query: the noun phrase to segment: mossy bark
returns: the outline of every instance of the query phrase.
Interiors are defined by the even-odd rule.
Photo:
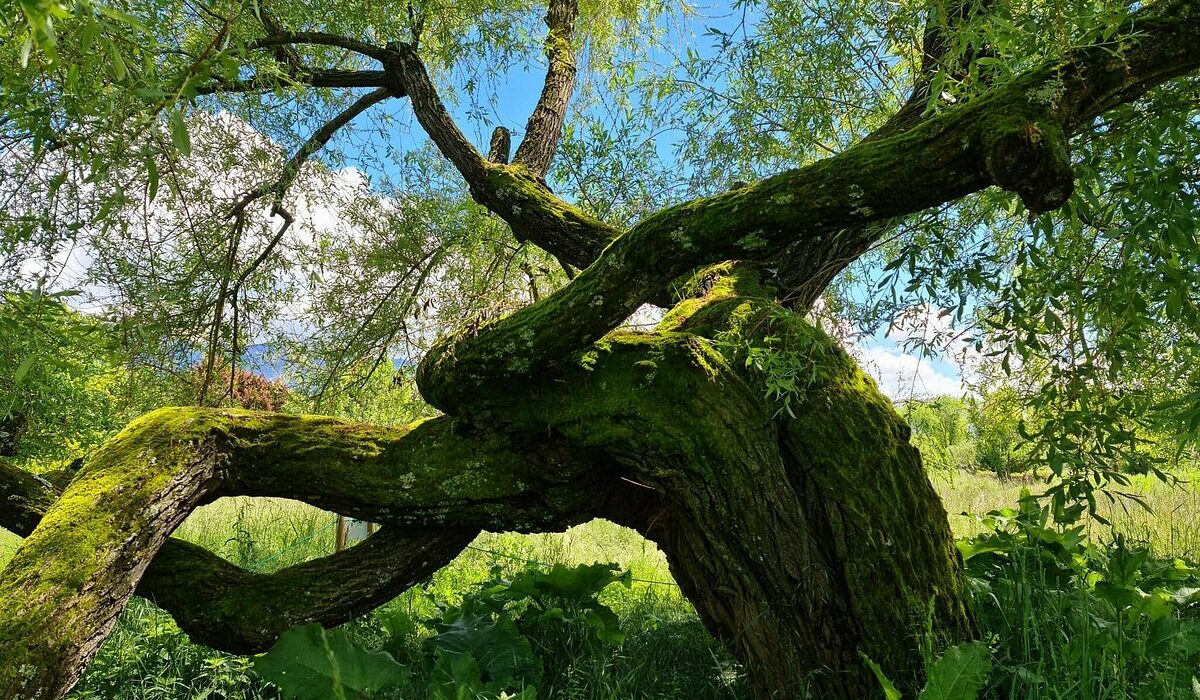
[[[868,653],[907,693],[919,690],[923,676],[921,645],[937,648],[970,637],[973,628],[963,603],[964,583],[941,504],[923,471],[918,456],[901,433],[899,418],[875,401],[872,388],[864,393],[823,392],[814,398],[823,410],[801,416],[779,435],[779,442],[762,441],[737,461],[701,460],[661,485],[665,509],[644,532],[663,546],[674,574],[708,628],[743,663],[757,698],[866,698],[878,695],[878,684],[859,656]],[[823,411],[861,419],[857,424],[841,425]]]
[[[626,521],[663,546],[675,575],[707,626],[744,663],[757,698],[863,698],[878,695],[878,684],[859,654],[869,654],[905,691],[916,692],[923,681],[922,644],[934,650],[970,637],[974,629],[964,602],[964,580],[944,510],[910,442],[907,425],[873,383],[831,339],[773,302],[751,268],[720,266],[702,284],[703,296],[681,304],[663,323],[657,342],[640,341],[649,357],[626,359],[624,373],[594,364],[593,381],[643,401],[620,421],[641,443],[637,456],[627,459],[639,481],[655,488],[659,506],[646,517]],[[765,399],[762,376],[746,367],[744,349],[771,339],[779,351],[804,359],[813,378],[785,407]],[[589,433],[608,441],[600,416],[591,416]],[[627,336],[620,341],[625,353],[640,342]],[[575,405],[597,403],[597,398],[575,395]]]
[[[269,576],[254,575],[181,544],[167,549],[141,583],[200,640],[236,651],[259,650],[290,622],[344,620],[346,601],[329,600],[318,588],[323,572],[346,565],[365,583],[384,565],[399,566],[392,586],[357,586],[359,610],[375,605],[454,552],[483,521],[513,529],[540,530],[603,515],[635,527],[662,544],[677,577],[707,625],[747,667],[759,697],[862,697],[874,683],[857,654],[865,650],[907,688],[920,681],[919,646],[927,622],[937,645],[964,636],[971,628],[960,601],[961,581],[944,516],[901,421],[875,387],[830,340],[775,304],[750,271],[720,268],[653,333],[614,332],[545,379],[486,397],[490,426],[502,416],[506,434],[444,418],[398,429],[356,425],[330,419],[195,409],[164,410],[141,419],[86,464],[19,551],[0,586],[0,599],[18,613],[0,621],[0,657],[21,662],[0,671],[0,697],[57,697],[73,683],[169,532],[195,504],[222,494],[284,495],[403,526],[441,526],[432,563],[415,548],[409,561],[402,557],[411,533],[385,531],[358,547],[359,558],[319,560]],[[742,349],[769,334],[783,337],[816,363],[816,381],[797,397],[792,418],[766,399],[761,377],[745,366]]]
[[[922,679],[921,644],[938,647],[970,636],[973,627],[962,601],[964,580],[944,512],[908,439],[908,430],[887,399],[832,340],[775,302],[752,268],[725,265],[703,274],[691,287],[698,296],[682,301],[654,333],[612,332],[585,352],[520,389],[471,384],[481,410],[503,416],[521,430],[559,433],[572,443],[610,453],[653,495],[653,503],[632,509],[615,508],[606,514],[661,543],[677,579],[709,629],[745,664],[758,698],[864,698],[876,693],[877,683],[859,655],[867,652],[906,690],[918,689]],[[768,342],[782,343],[778,350],[810,362],[813,381],[790,399],[791,414],[767,398],[764,375],[746,367],[745,348]]]
[[[781,251],[792,257],[789,274],[813,281],[804,298],[813,299],[825,280],[876,240],[887,221],[997,184],[1018,193],[1035,213],[1060,205],[1071,189],[1067,139],[1108,108],[1136,98],[1163,81],[1200,67],[1200,2],[1168,0],[1131,15],[1136,31],[1115,54],[1107,47],[1084,48],[1029,71],[982,96],[821,161],[736,190],[660,211],[621,234],[553,196],[539,180],[541,166],[488,164],[453,124],[413,46],[398,43],[379,53],[398,94],[410,96],[419,121],[467,181],[475,198],[510,223],[515,233],[585,270],[564,288],[511,315],[440,341],[418,368],[423,396],[449,415],[403,429],[375,428],[321,418],[171,409],[142,418],[92,456],[52,505],[38,499],[36,483],[19,476],[7,482],[27,507],[0,506],[0,518],[33,530],[0,579],[0,699],[59,698],[77,678],[172,530],[198,502],[230,494],[285,496],[401,528],[447,527],[440,557],[474,527],[542,531],[605,514],[658,540],[706,625],[744,662],[760,698],[858,698],[875,694],[874,681],[858,654],[867,653],[909,692],[921,683],[921,644],[942,645],[971,634],[960,569],[944,515],[899,417],[872,384],[830,340],[778,305],[750,268],[725,266],[706,275],[653,333],[613,332],[629,313],[696,268],[728,259],[777,262]],[[206,577],[213,585],[208,595],[160,597],[188,625],[201,618],[228,627],[230,616],[255,617],[235,603],[302,589],[328,566],[354,563],[373,569],[405,556],[406,544],[384,547],[394,556],[372,557],[384,537],[357,551],[361,559],[314,562],[265,580],[232,570],[185,547],[168,549],[164,570],[146,580],[179,589]],[[768,379],[746,365],[745,349],[772,336],[811,363],[811,383],[792,392],[784,411],[767,399]],[[299,618],[340,619],[345,612],[314,596]],[[386,594],[363,586],[365,603]],[[296,610],[280,607],[274,617],[289,619]]]
[[[70,689],[106,635],[150,560],[145,554],[156,552],[172,531],[218,482],[219,460],[205,429],[187,413],[159,413],[138,420],[91,457],[89,464],[47,512],[4,571],[0,594],[0,697],[16,699],[58,698]]]
[[[0,698],[27,700],[62,697],[78,679],[172,531],[197,505],[223,495],[287,496],[394,526],[347,552],[266,576],[250,574],[179,542],[167,549],[167,558],[139,589],[178,613],[180,623],[199,637],[238,651],[259,651],[290,621],[343,622],[354,609],[365,612],[454,556],[482,524],[513,530],[552,529],[583,521],[604,504],[612,463],[594,450],[573,448],[556,439],[512,439],[441,417],[403,428],[365,426],[323,417],[277,415],[235,410],[171,408],[144,415],[89,457],[59,497],[48,504],[37,481],[12,469],[0,469],[0,481],[23,506],[1,514],[4,524],[20,531],[37,522],[0,577]],[[317,590],[329,571],[344,569],[360,585]],[[419,538],[413,527],[439,527],[438,535]],[[331,600],[338,591],[357,598]]]
[[[445,566],[474,538],[478,530],[447,527],[419,529],[388,527],[344,551],[267,574],[246,571],[196,545],[176,540],[160,551],[136,592],[169,611],[192,641],[241,655],[266,652],[284,631],[296,625],[318,623],[330,628],[370,612]]]

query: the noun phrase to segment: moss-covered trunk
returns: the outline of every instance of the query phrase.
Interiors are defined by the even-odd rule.
[[[708,628],[744,664],[756,698],[866,698],[879,696],[879,686],[860,654],[878,662],[904,691],[916,693],[923,679],[922,644],[935,649],[970,637],[973,628],[964,604],[964,580],[944,510],[923,469],[917,451],[908,443],[908,428],[875,386],[840,353],[832,356],[833,372],[794,408],[796,416],[768,429],[747,427],[740,441],[730,440],[724,450],[689,463],[658,484],[665,509],[643,529],[666,551],[674,574]]]
[[[540,434],[541,444],[522,439],[474,438],[471,430],[443,418],[408,429],[369,428],[331,420],[208,410],[163,410],[138,421],[91,460],[53,506],[32,497],[14,522],[38,525],[0,581],[0,599],[6,606],[0,629],[0,698],[59,698],[75,681],[173,526],[205,495],[252,493],[295,497],[407,526],[440,527],[438,533],[401,532],[395,541],[374,538],[356,549],[364,581],[396,579],[374,591],[367,584],[344,592],[370,607],[395,594],[428,561],[420,542],[450,556],[485,521],[507,528],[544,529],[602,514],[631,524],[663,545],[676,576],[709,629],[744,663],[758,698],[858,698],[871,696],[876,684],[858,654],[867,653],[905,688],[920,684],[921,643],[943,644],[971,633],[961,600],[962,582],[944,514],[892,405],[829,339],[772,303],[730,276],[649,334],[614,333],[572,367],[500,405],[516,435]],[[328,568],[350,562],[315,562],[261,578],[178,544],[161,554],[142,584],[187,627],[208,642],[235,651],[259,650],[290,620],[340,622],[346,613],[333,601],[288,601],[287,592],[305,591]],[[745,368],[738,342],[712,343],[712,328],[731,330],[749,344],[770,333],[816,363],[814,380],[783,414],[764,394],[761,376]],[[316,493],[307,491],[321,473],[342,475]],[[269,609],[280,625],[259,621],[247,606]],[[237,632],[248,625],[263,631],[253,639]],[[435,503],[457,503],[453,515]],[[248,603],[268,594],[271,605]]]
[[[619,459],[655,502],[608,510],[606,515],[640,530],[664,548],[675,576],[707,626],[744,665],[758,698],[867,698],[878,694],[878,685],[859,653],[866,653],[905,689],[918,689],[922,679],[922,643],[937,647],[969,637],[973,629],[962,599],[964,582],[944,511],[909,440],[909,429],[885,396],[832,339],[775,303],[753,269],[718,266],[692,280],[693,298],[682,301],[652,333],[613,332],[568,367],[523,391],[483,396],[489,406],[523,428],[554,432],[581,446],[599,448]],[[750,349],[766,350],[804,376],[785,405],[768,395],[769,374],[746,365]]]
[[[380,428],[329,419],[206,409],[164,409],[142,418],[89,458],[58,500],[40,498],[36,479],[0,469],[0,482],[20,497],[21,509],[0,512],[0,521],[32,532],[0,579],[0,698],[60,698],[77,679],[136,587],[164,605],[197,638],[233,651],[260,651],[287,624],[309,621],[338,624],[354,609],[377,605],[454,554],[479,527],[545,531],[602,515],[633,525],[664,547],[676,576],[709,629],[743,662],[758,698],[863,698],[876,694],[876,683],[860,655],[866,653],[907,691],[921,684],[921,644],[940,646],[972,633],[962,600],[963,584],[946,517],[894,408],[835,342],[778,304],[753,267],[715,266],[692,279],[689,293],[653,332],[617,331],[521,387],[463,379],[475,421],[443,417],[406,427]],[[263,577],[245,571],[179,542],[161,552],[170,532],[198,502],[221,495],[282,496],[385,523],[385,531],[348,552]],[[803,378],[783,403],[770,394],[771,374],[746,360],[762,350]],[[356,573],[328,597],[310,595],[331,570],[349,567]]]
[[[756,698],[870,698],[880,696],[879,686],[859,652],[880,663],[901,688],[914,693],[923,681],[921,645],[937,648],[970,637],[971,625],[962,602],[963,583],[940,503],[928,484],[914,455],[911,460],[892,462],[893,473],[857,483],[852,492],[829,492],[824,479],[808,474],[802,460],[787,458],[770,469],[772,480],[764,483],[761,474],[723,472],[710,480],[673,480],[669,516],[658,518],[647,532],[666,550],[674,574],[708,628],[743,663]],[[874,497],[881,498],[869,521],[854,512],[858,503]]]

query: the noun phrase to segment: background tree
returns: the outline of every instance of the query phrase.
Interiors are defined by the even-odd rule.
[[[903,413],[912,430],[912,443],[919,449],[926,468],[945,470],[972,469],[978,464],[976,439],[972,432],[973,425],[967,401],[949,396],[941,396],[925,401],[908,401],[904,407]]]
[[[509,2],[389,5],[340,2],[319,16],[302,4],[28,5],[30,41],[4,45],[3,141],[19,178],[6,180],[6,256],[29,248],[51,258],[65,238],[85,241],[96,262],[88,276],[110,289],[135,356],[206,356],[202,404],[224,401],[211,379],[221,354],[240,367],[248,338],[287,329],[290,312],[319,310],[323,290],[362,295],[343,322],[315,324],[314,357],[347,362],[425,350],[414,377],[423,399],[443,414],[408,427],[373,427],[327,419],[213,409],[168,409],[145,415],[89,456],[71,482],[48,486],[9,468],[2,474],[15,509],[5,526],[28,536],[0,582],[0,692],[58,697],[71,687],[134,590],[155,597],[194,638],[235,651],[260,650],[293,623],[334,623],[390,597],[456,554],[479,529],[546,530],[604,515],[659,542],[706,625],[745,664],[760,697],[864,697],[876,687],[863,652],[908,690],[920,686],[922,644],[941,645],[973,633],[946,518],[899,416],[848,356],[803,317],[834,282],[843,290],[863,278],[841,272],[876,249],[896,254],[884,270],[901,306],[904,293],[976,292],[1001,321],[984,341],[1002,353],[1051,361],[1044,402],[1064,418],[1041,431],[1049,464],[1070,478],[1055,492],[1060,513],[1084,503],[1111,472],[1097,456],[1132,442],[1119,428],[1123,412],[1150,408],[1144,397],[1108,392],[1101,408],[1093,391],[1150,348],[1154,332],[1177,335],[1169,368],[1189,358],[1189,305],[1168,289],[1185,281],[1195,247],[1186,229],[1194,167],[1162,163],[1164,134],[1192,149],[1197,3],[1169,0],[1135,8],[1114,3],[761,4],[758,35],[714,29],[715,48],[652,71],[665,8],[550,0],[543,32],[530,32],[541,10]],[[345,553],[259,577],[168,536],[197,504],[232,494],[285,496],[385,525],[380,533]],[[312,160],[338,133],[397,99],[437,150],[410,149],[388,183],[343,182]],[[461,125],[447,105],[479,99],[479,86],[526,52],[545,56],[545,82],[514,151],[482,155]],[[1102,239],[1072,214],[1132,164],[1170,174],[1156,201],[1166,227],[1138,228],[1138,204],[1121,211],[1099,249],[1069,243]],[[334,200],[365,237],[357,248],[297,222],[297,211]],[[676,175],[664,174],[646,131],[682,124]],[[1062,299],[1036,295],[1082,255],[1088,275]],[[1103,279],[1115,269],[1128,281],[1157,278],[1145,293],[1108,294]],[[646,302],[670,309],[650,330],[621,327]],[[288,594],[330,580],[330,570],[349,571],[318,600]],[[575,109],[570,102],[581,69],[594,62]],[[450,335],[418,320],[461,321]]]

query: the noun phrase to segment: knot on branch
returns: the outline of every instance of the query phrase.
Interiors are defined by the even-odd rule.
[[[986,167],[994,182],[1003,189],[1017,193],[1032,216],[1061,207],[1073,192],[1074,184],[1066,136],[1062,128],[1056,125],[1022,121],[1017,123],[1009,122],[1001,126],[993,124],[987,137]]]
[[[491,137],[489,149],[488,160],[494,163],[503,164],[509,164],[511,145],[511,132],[503,126],[499,126],[494,129]]]

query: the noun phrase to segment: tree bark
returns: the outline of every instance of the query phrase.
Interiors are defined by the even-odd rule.
[[[779,306],[751,268],[723,266],[694,279],[687,294],[653,333],[613,331],[632,311],[696,268],[726,260],[772,261],[784,250],[794,257],[791,274],[821,282],[872,244],[886,221],[996,185],[1017,193],[1034,213],[1060,206],[1072,188],[1067,139],[1096,116],[1200,65],[1200,2],[1173,0],[1153,4],[1129,17],[1135,31],[1120,46],[1082,48],[953,108],[819,162],[724,194],[663,210],[621,234],[556,197],[541,182],[539,168],[487,162],[452,122],[413,46],[358,47],[381,62],[392,94],[409,96],[419,122],[465,178],[474,196],[526,238],[584,270],[568,286],[513,314],[441,340],[419,366],[418,381],[425,399],[449,415],[400,430],[358,425],[322,418],[182,409],[159,411],[138,420],[90,458],[57,500],[47,504],[29,478],[13,478],[0,517],[34,529],[0,578],[0,699],[58,698],[73,685],[176,525],[199,503],[225,494],[285,496],[400,528],[447,528],[437,556],[458,545],[473,527],[544,531],[605,514],[658,540],[705,623],[746,665],[759,698],[856,698],[877,693],[859,653],[866,653],[907,691],[920,686],[922,645],[941,646],[973,632],[963,601],[963,579],[945,518],[900,418],[873,385],[828,338]],[[185,547],[167,551],[182,558],[146,581],[187,625],[205,618],[229,625],[228,601],[302,589],[329,566],[354,563],[376,569],[406,558],[411,542],[399,531],[355,549],[360,559],[317,561],[267,581],[233,571]],[[808,381],[787,392],[785,405],[769,399],[772,378],[748,366],[746,352],[758,346],[788,359]],[[336,620],[346,613],[327,600],[276,611],[278,618]],[[209,594],[187,597],[185,563],[215,585]],[[558,116],[548,114],[538,132],[556,140]],[[571,66],[560,61],[553,83],[565,85]],[[551,89],[556,110],[569,92]],[[371,603],[387,592],[372,589],[363,596]]]
[[[112,628],[117,617],[172,532],[197,505],[224,495],[284,496],[402,528],[439,527],[443,532],[415,543],[403,530],[371,539],[346,552],[265,576],[248,574],[177,542],[168,551],[171,558],[145,582],[191,631],[239,651],[260,650],[288,619],[338,622],[350,614],[344,601],[327,600],[312,590],[332,568],[353,570],[360,612],[380,603],[455,554],[483,524],[518,530],[555,529],[586,520],[606,502],[604,484],[612,481],[610,463],[593,450],[572,448],[552,439],[512,439],[490,431],[481,433],[446,417],[399,428],[365,426],[323,417],[279,415],[237,410],[174,408],[155,411],[140,418],[89,457],[59,498],[48,505],[37,481],[3,468],[0,476],[23,506],[0,511],[6,525],[38,522],[0,577],[0,699],[57,699],[69,691]],[[258,626],[259,613],[276,612],[275,621]],[[274,596],[266,611],[247,607]],[[218,632],[232,628],[238,633],[225,640]],[[250,629],[226,623],[231,614]],[[280,599],[286,589],[298,600]]]
[[[665,471],[660,467],[639,470],[638,477],[659,490],[662,508],[640,529],[664,548],[674,574],[710,631],[743,662],[757,698],[864,698],[878,695],[878,684],[859,654],[878,662],[905,692],[917,692],[923,681],[922,648],[939,649],[973,635],[973,624],[964,605],[965,582],[944,509],[909,441],[909,428],[874,384],[830,338],[766,298],[745,294],[755,287],[753,271],[743,269],[715,282],[703,299],[663,325],[704,334],[720,329],[718,344],[730,369],[745,367],[744,347],[772,341],[804,361],[813,380],[784,407],[763,401],[762,377],[743,371],[714,390],[688,389],[694,399],[674,398],[693,407],[694,452]],[[714,366],[712,357],[697,365]]]

